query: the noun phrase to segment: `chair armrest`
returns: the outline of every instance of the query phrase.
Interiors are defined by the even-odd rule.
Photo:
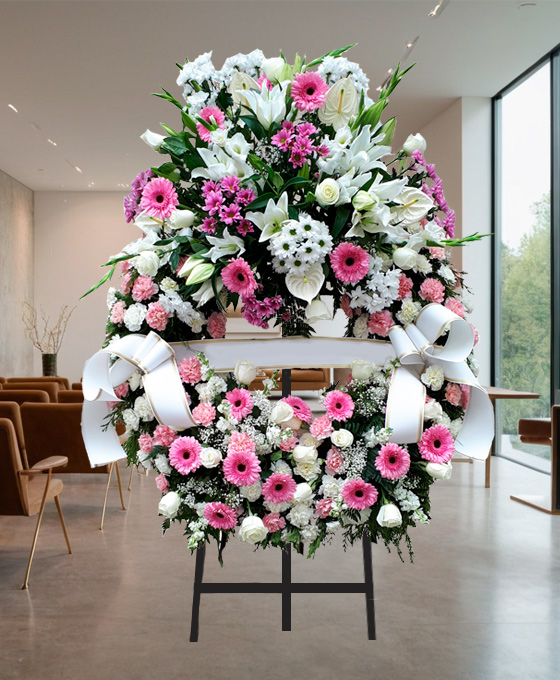
[[[30,475],[42,473],[42,472],[56,468],[66,466],[68,462],[68,458],[65,456],[52,456],[38,462],[28,470],[21,470],[19,474],[26,475]]]

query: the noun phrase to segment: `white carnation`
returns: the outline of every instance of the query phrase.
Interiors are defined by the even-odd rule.
[[[331,522],[327,522],[326,526],[327,532],[333,534],[340,529],[342,525],[339,521],[329,521]]]
[[[330,498],[337,499],[340,495],[344,481],[338,477],[338,479],[332,476],[328,475],[323,475],[322,479],[322,483],[319,489],[319,494],[323,495],[326,498]]]
[[[456,277],[452,269],[447,265],[441,265],[438,270],[438,274],[448,282],[454,284],[456,280]]]
[[[269,502],[264,501],[263,506],[271,513],[281,513],[286,511],[290,507],[290,503],[286,502],[284,503],[276,504]]]
[[[256,501],[261,495],[262,484],[258,481],[253,484],[249,486],[241,486],[239,489],[241,496],[252,502]]]
[[[142,375],[139,371],[135,370],[131,375],[128,380],[129,386],[132,391],[134,391],[139,388],[142,382]]]
[[[398,321],[403,325],[413,322],[421,308],[420,303],[414,301],[410,298],[408,298],[403,301],[400,311],[396,315]]]
[[[305,503],[294,505],[288,514],[287,517],[291,524],[299,528],[303,528],[304,526],[308,525],[313,516],[313,510]]]
[[[298,463],[295,469],[295,473],[303,478],[307,481],[311,481],[317,478],[321,472],[322,460],[316,460],[313,462],[308,462]]]
[[[432,266],[426,256],[419,254],[416,259],[416,262],[413,268],[413,271],[426,275],[432,272]]]
[[[139,303],[135,303],[126,309],[124,316],[124,323],[127,329],[132,332],[136,332],[139,331],[144,321],[147,311],[146,306]]]
[[[292,475],[292,469],[290,465],[284,460],[281,459],[272,464],[271,468],[274,473],[283,474],[287,474]]]
[[[129,431],[134,431],[138,430],[139,426],[139,418],[133,409],[125,409],[122,415],[122,418],[128,432]]]
[[[158,471],[162,474],[167,475],[171,474],[172,470],[168,460],[167,456],[163,454],[159,454],[161,455],[156,456],[153,461],[154,465]]]
[[[160,289],[166,293],[176,291],[178,290],[178,285],[176,281],[169,277],[165,277],[160,283]]]
[[[152,421],[155,417],[148,400],[146,396],[140,396],[135,400],[134,405],[134,410],[140,419],[146,422]]]
[[[363,339],[367,338],[368,334],[368,326],[369,314],[362,314],[354,323],[353,333],[354,337]]]
[[[110,311],[117,300],[116,295],[116,290],[114,287],[110,287],[107,292],[107,306]]]
[[[449,429],[454,439],[458,437],[460,431],[463,425],[463,419],[461,418],[457,418],[453,420],[452,420],[450,424]]]
[[[432,365],[427,368],[421,376],[421,381],[428,387],[435,391],[437,391],[441,389],[443,385],[445,377],[444,371],[440,366],[436,365]]]
[[[317,525],[309,524],[301,529],[300,534],[302,541],[307,543],[311,543],[317,538],[319,530]]]

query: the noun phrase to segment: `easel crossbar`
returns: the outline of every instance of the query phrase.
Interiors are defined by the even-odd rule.
[[[259,582],[253,583],[204,583],[194,585],[201,593],[240,593],[238,594],[259,593],[263,594],[270,593],[280,594],[285,593],[326,593],[367,594],[369,590],[367,585],[363,583],[318,583],[292,582],[288,584],[278,583],[274,582],[270,583]]]

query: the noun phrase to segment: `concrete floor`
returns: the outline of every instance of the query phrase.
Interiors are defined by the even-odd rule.
[[[101,477],[66,477],[62,501],[75,554],[67,556],[54,505],[46,513],[31,577],[30,591],[20,590],[35,519],[0,517],[0,679],[37,680],[151,679],[236,680],[366,678],[397,680],[552,680],[560,675],[560,517],[551,517],[509,500],[509,493],[537,493],[548,485],[549,478],[498,458],[493,467],[493,489],[484,490],[483,463],[455,465],[453,479],[435,484],[433,495],[433,521],[414,532],[415,564],[402,563],[382,546],[373,546],[378,641],[367,642],[364,595],[297,595],[293,597],[292,632],[281,633],[280,595],[202,595],[199,643],[188,643],[194,564],[178,526],[162,538],[154,477],[135,476],[126,514],[120,510],[116,491],[111,494],[104,532],[97,529],[105,482]],[[273,550],[253,554],[250,547],[235,540],[226,549],[224,570],[218,566],[214,549],[208,550],[205,580],[226,581],[280,580],[281,554]],[[360,580],[363,572],[360,545],[344,553],[340,543],[321,550],[312,562],[293,556],[293,580]]]

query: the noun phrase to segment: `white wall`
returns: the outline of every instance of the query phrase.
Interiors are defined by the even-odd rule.
[[[119,252],[124,245],[140,236],[140,230],[124,221],[121,193],[103,192],[36,192],[35,200],[35,302],[42,305],[48,313],[56,317],[62,305],[76,306],[67,328],[58,359],[58,373],[74,381],[80,380],[84,362],[102,346],[107,315],[106,294],[108,283],[83,300],[78,300],[93,284],[97,283],[107,270],[99,267],[112,255]],[[41,375],[40,356],[35,354],[35,375]],[[119,284],[116,270],[114,281]]]

